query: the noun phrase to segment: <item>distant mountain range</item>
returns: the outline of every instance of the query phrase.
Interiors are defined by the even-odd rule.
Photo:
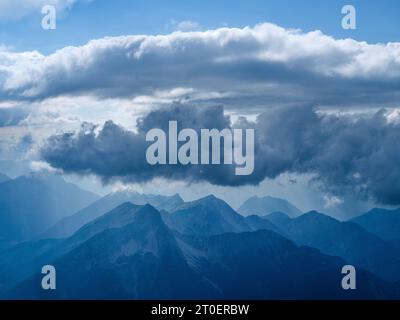
[[[208,236],[211,235],[221,234],[227,232],[237,232],[252,231],[251,227],[246,222],[245,218],[237,213],[225,202],[211,195],[204,198],[191,202],[186,203],[177,208],[175,212],[165,215],[165,219],[169,226],[184,234]]]
[[[312,248],[300,247],[273,231],[263,230],[248,232],[226,233],[207,236],[197,234],[191,236],[192,230],[186,227],[190,219],[197,219],[191,211],[202,210],[219,210],[218,217],[222,215],[238,230],[245,226],[232,218],[231,212],[220,200],[210,197],[185,205],[173,219],[181,218],[186,214],[190,216],[182,224],[189,233],[184,234],[170,228],[164,221],[160,212],[150,205],[139,206],[125,203],[82,227],[71,237],[61,240],[48,240],[22,244],[0,255],[0,261],[12,261],[19,271],[24,263],[21,259],[30,260],[33,267],[25,269],[26,274],[13,282],[5,280],[12,270],[1,270],[3,298],[80,299],[188,299],[196,298],[207,299],[316,299],[397,298],[399,293],[399,286],[384,281],[366,271],[359,269],[357,274],[359,286],[356,291],[345,291],[340,288],[341,275],[340,271],[345,262],[339,258],[324,255]],[[39,285],[42,274],[36,271],[45,260],[57,268],[57,291],[43,291]]]
[[[362,215],[351,220],[352,222],[356,223],[361,226],[368,231],[383,239],[387,241],[396,242],[400,242],[400,209],[391,210],[375,208]]]
[[[101,198],[75,213],[62,219],[42,234],[42,238],[61,238],[70,236],[85,224],[97,218],[119,205],[125,202],[130,202],[139,205],[150,204],[159,209],[159,210],[172,211],[184,203],[183,202],[182,198],[176,194],[170,197],[158,195],[147,195],[132,191],[116,191],[118,192],[113,192]]]
[[[303,214],[289,203],[271,198],[252,198],[245,202],[241,209],[247,212],[246,216],[239,214],[225,202],[212,195],[190,202],[184,202],[179,195],[167,196],[147,195],[129,191],[114,192],[100,198],[52,175],[30,175],[0,183],[0,257],[0,298],[81,299],[324,299],[400,299],[400,243],[397,232],[399,211],[375,209],[348,222],[342,222],[315,211]],[[57,269],[57,291],[45,291],[40,288],[41,266],[52,263]],[[357,269],[357,290],[344,291],[341,287],[341,266],[352,263]],[[7,246],[2,245],[2,239],[8,239]]]
[[[281,212],[286,214],[290,217],[294,217],[298,216],[302,214],[302,212],[292,204],[284,199],[276,198],[269,196],[261,197],[255,196],[250,198],[241,205],[238,210],[239,213],[245,216],[252,215],[258,215],[260,216],[267,215],[274,212]]]
[[[389,243],[369,232],[355,223],[351,222],[341,222],[333,218],[315,211],[311,211],[296,218],[289,221],[285,218],[279,220],[274,213],[270,221],[276,224],[284,233],[289,238],[299,245],[304,245],[316,248],[322,252],[329,255],[338,256],[350,263],[361,267],[381,276],[389,281],[400,281],[400,251]],[[272,216],[266,216],[268,220]]]
[[[274,224],[274,225],[279,226],[284,228],[287,224],[291,222],[291,218],[284,213],[282,212],[274,212],[267,215],[261,217],[267,220]]]
[[[16,241],[29,240],[43,232],[52,225],[62,218],[71,214],[93,202],[99,197],[94,194],[81,189],[74,185],[66,182],[61,178],[55,175],[47,174],[31,174],[12,179],[0,183],[0,239],[11,241]]]

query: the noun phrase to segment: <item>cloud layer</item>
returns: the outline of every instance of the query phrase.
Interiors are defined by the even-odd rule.
[[[232,108],[261,108],[267,106],[311,103],[321,106],[398,106],[400,95],[400,43],[370,44],[349,39],[337,40],[318,31],[306,33],[296,30],[289,30],[267,23],[253,27],[237,28],[224,28],[200,32],[175,32],[171,34],[154,36],[149,35],[112,37],[91,41],[82,47],[67,47],[47,56],[36,52],[20,52],[0,51],[0,98],[6,100],[32,100],[64,95],[90,94],[99,97],[133,97],[153,94],[158,91],[180,88],[189,88],[195,92],[217,92],[223,94],[220,99],[214,99]]]
[[[137,132],[129,131],[111,122],[106,122],[101,129],[89,124],[84,124],[79,132],[67,133],[52,136],[41,150],[42,158],[55,168],[61,169],[68,173],[95,174],[105,181],[144,182],[159,177],[168,179],[195,182],[205,181],[213,184],[234,186],[248,184],[257,184],[266,178],[275,178],[283,173],[313,174],[325,191],[335,195],[353,194],[362,199],[371,199],[379,203],[396,205],[400,204],[400,147],[398,143],[400,136],[400,124],[396,121],[390,121],[384,110],[368,115],[353,116],[324,114],[309,106],[286,107],[267,111],[260,115],[254,123],[242,118],[232,125],[221,107],[200,107],[177,105],[153,111],[138,120]],[[235,176],[234,167],[225,165],[215,166],[190,165],[186,166],[149,166],[145,158],[146,149],[149,144],[145,140],[145,135],[148,130],[154,128],[167,128],[169,120],[177,120],[180,128],[192,128],[198,130],[202,128],[254,128],[256,137],[255,172],[249,176]]]
[[[0,108],[0,128],[2,127],[15,126],[27,118],[28,114],[27,110],[23,108],[19,108],[10,107],[6,108]]]
[[[48,55],[37,52],[16,52],[0,47],[0,100],[5,108],[0,109],[0,127],[21,126],[44,128],[46,123],[56,123],[54,127],[70,128],[87,119],[98,124],[112,118],[102,126],[85,123],[79,131],[52,135],[41,149],[41,157],[53,167],[69,173],[94,174],[102,178],[104,182],[146,182],[158,177],[189,182],[206,182],[224,186],[255,185],[267,178],[275,178],[283,173],[311,174],[331,196],[326,203],[335,203],[340,195],[353,194],[362,199],[368,198],[384,204],[400,204],[400,173],[399,164],[400,113],[380,111],[375,113],[340,115],[328,114],[326,108],[347,111],[371,108],[400,107],[400,43],[370,44],[349,39],[337,40],[318,31],[306,33],[265,23],[253,27],[237,28],[222,28],[208,31],[178,32],[156,36],[146,35],[111,37],[91,41],[80,47],[67,47]],[[235,166],[149,166],[145,160],[146,148],[145,133],[155,127],[167,128],[168,120],[177,120],[181,128],[205,128],[248,127],[256,129],[256,145],[255,170],[252,175],[239,177],[234,174]],[[235,124],[227,114],[260,114],[254,123],[241,117]],[[75,1],[57,1],[66,8]],[[135,132],[132,119],[139,117]],[[148,112],[161,104],[166,107]],[[216,104],[225,106],[225,113],[223,107],[209,107]],[[170,107],[172,101],[180,102]],[[185,30],[194,27],[187,24]]]

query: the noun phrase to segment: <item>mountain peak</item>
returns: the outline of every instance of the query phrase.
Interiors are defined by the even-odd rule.
[[[117,206],[115,209],[120,210],[127,210],[137,207],[137,206],[128,201],[127,201],[125,202],[124,202]]]
[[[305,213],[297,218],[295,219],[317,219],[321,221],[323,221],[340,222],[334,218],[326,214],[319,212],[315,210],[312,210]]]
[[[238,210],[239,213],[246,216],[255,214],[261,216],[267,215],[270,213],[278,211],[282,212],[286,214],[290,217],[294,217],[298,216],[302,214],[302,212],[287,200],[266,195],[265,197],[254,196],[250,198],[243,203]]]
[[[239,215],[230,205],[223,200],[211,194],[209,195],[204,197],[193,201],[191,202],[184,203],[182,207],[183,208],[189,207],[190,208],[200,206],[205,207],[214,211],[226,212],[227,211],[231,212],[237,215]]]
[[[269,221],[275,225],[279,227],[281,227],[287,225],[292,220],[289,216],[282,212],[281,212],[277,211],[279,212],[274,212],[270,214],[261,217],[264,219]]]
[[[198,201],[220,201],[220,199],[215,196],[216,195],[210,194],[202,198],[198,199]]]
[[[160,212],[154,207],[153,206],[149,204],[145,204],[139,208],[135,214],[135,220],[145,221],[155,223],[163,223]]]
[[[326,215],[322,213],[321,213],[316,210],[311,210],[306,212],[303,214],[308,215],[319,215],[317,216],[322,215]]]
[[[179,193],[174,193],[176,194],[172,195],[170,199],[173,200],[178,200],[183,202],[183,200]]]
[[[290,219],[290,217],[286,214],[282,212],[278,211],[274,211],[276,212],[273,212],[267,215],[263,216],[263,218],[275,218],[286,219]]]
[[[400,241],[400,236],[399,232],[400,228],[400,208],[391,210],[390,209],[374,208],[366,213],[359,216],[351,220],[353,222],[359,225],[368,231],[387,241],[392,241],[396,242],[396,243]]]
[[[105,214],[86,224],[77,231],[75,232],[73,236],[69,238],[74,243],[82,243],[96,234],[106,230],[120,228],[133,224],[147,228],[151,228],[159,226],[163,223],[160,213],[152,206],[148,204],[142,205],[143,206],[133,204],[129,202],[124,202]]]
[[[63,237],[67,237],[71,235],[84,225],[97,218],[118,207],[120,204],[128,202],[135,205],[144,205],[149,203],[158,210],[164,210],[168,212],[174,211],[182,205],[183,201],[178,194],[172,197],[159,195],[141,194],[131,189],[126,189],[112,192],[92,203],[88,206],[82,209],[71,216],[59,221],[59,222],[46,232],[45,236],[58,238]]]
[[[193,234],[218,234],[226,232],[232,232],[249,231],[250,229],[243,216],[240,215],[225,202],[213,195],[210,195],[191,202],[185,203],[176,210],[168,217],[180,233]]]
[[[116,216],[120,214],[122,212],[127,212],[132,210],[133,216],[136,216],[140,214],[155,215],[159,215],[159,211],[151,205],[149,204],[140,205],[136,205],[128,201],[119,205],[107,213],[95,220],[94,221],[103,219],[104,217],[111,216]]]
[[[184,207],[194,207],[200,205],[208,207],[213,207],[220,205],[230,206],[222,200],[211,194],[201,198],[200,198],[196,200],[184,203],[183,206]]]

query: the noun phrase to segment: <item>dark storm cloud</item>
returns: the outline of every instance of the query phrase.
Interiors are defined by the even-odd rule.
[[[400,125],[396,123],[389,123],[383,110],[372,115],[354,116],[346,116],[324,115],[318,114],[315,109],[308,107],[301,107],[270,111],[261,115],[257,123],[257,133],[259,150],[256,156],[256,171],[272,179],[282,172],[307,173],[315,174],[316,179],[322,183],[323,188],[332,193],[340,195],[350,193],[355,194],[362,199],[371,198],[383,204],[400,204],[400,145],[396,142],[400,137]]]
[[[400,124],[396,122],[389,122],[383,109],[375,114],[351,116],[322,114],[312,107],[307,106],[279,108],[262,113],[254,123],[241,118],[232,126],[236,128],[255,128],[255,170],[251,176],[235,176],[234,167],[229,165],[210,166],[204,165],[162,165],[150,166],[145,159],[146,150],[150,143],[145,141],[146,132],[153,128],[161,128],[167,130],[169,120],[177,120],[179,129],[188,128],[216,128],[221,129],[230,127],[230,119],[225,115],[222,107],[200,107],[176,105],[169,108],[154,111],[139,119],[136,133],[127,130],[109,121],[96,133],[96,127],[85,123],[79,132],[51,136],[41,151],[43,158],[54,167],[68,172],[99,175],[105,182],[119,180],[125,182],[145,182],[157,177],[191,182],[205,181],[218,185],[231,185],[257,184],[266,178],[274,178],[285,172],[313,174],[325,190],[338,195],[350,193],[362,198],[369,198],[384,204],[400,205]]]
[[[317,31],[305,33],[298,30],[285,29],[272,24],[264,23],[253,27],[237,28],[223,28],[201,32],[176,32],[171,34],[154,36],[150,35],[111,37],[93,40],[80,47],[67,47],[49,55],[42,55],[37,52],[16,52],[0,51],[0,98],[21,101],[28,101],[66,95],[88,95],[104,98],[115,97],[120,98],[154,94],[161,91],[168,91],[178,88],[189,88],[204,94],[215,92],[221,95],[212,99],[214,103],[221,103],[232,108],[251,108],[257,110],[270,106],[308,103],[317,105],[350,107],[355,106],[371,107],[379,104],[392,108],[400,99],[400,43],[370,44],[350,39],[338,40]]]
[[[87,123],[83,124],[81,130],[75,133],[67,133],[51,136],[41,151],[42,157],[54,167],[70,173],[95,174],[101,177],[104,182],[119,180],[126,182],[145,182],[157,177],[162,177],[177,180],[185,180],[189,182],[204,180],[217,184],[220,178],[224,185],[233,179],[234,168],[227,166],[212,169],[207,166],[173,166],[168,165],[160,166],[152,166],[147,163],[146,156],[146,149],[151,143],[145,140],[147,131],[157,127],[167,132],[169,121],[176,120],[179,125],[178,130],[185,128],[191,128],[198,131],[202,128],[213,128],[222,129],[230,126],[229,118],[224,115],[223,108],[218,106],[201,108],[177,105],[170,108],[153,111],[146,116],[139,119],[137,125],[138,129],[137,133],[126,130],[111,121],[106,122],[97,134],[96,126]]]

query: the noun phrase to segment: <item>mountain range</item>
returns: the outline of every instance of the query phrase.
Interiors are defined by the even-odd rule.
[[[246,222],[245,218],[237,213],[225,202],[212,195],[195,201],[185,203],[176,209],[177,210],[169,214],[164,215],[164,217],[169,226],[184,234],[208,236],[228,232],[236,232],[251,231],[251,227]]]
[[[108,194],[75,213],[62,219],[52,226],[41,235],[42,238],[61,238],[70,236],[82,226],[107,212],[122,203],[129,202],[139,205],[143,205],[148,203],[159,209],[159,210],[172,211],[184,203],[182,199],[178,194],[176,194],[170,197],[166,196],[142,194],[132,191],[127,190],[123,191],[117,191]]]
[[[303,245],[313,247],[326,254],[340,257],[352,264],[359,266],[376,274],[389,281],[400,281],[400,251],[388,242],[369,232],[360,226],[353,222],[341,222],[333,218],[315,211],[311,211],[289,221],[285,218],[281,220],[277,219],[275,213],[270,221],[276,224],[284,233],[287,237],[299,245]],[[266,216],[267,219],[272,216]]]
[[[385,209],[375,208],[356,218],[351,221],[359,225],[368,231],[372,233],[381,238],[390,242],[400,242],[400,209],[391,210]]]
[[[357,274],[359,286],[357,291],[345,291],[340,288],[341,275],[340,271],[345,262],[339,258],[325,255],[313,248],[299,247],[291,241],[272,231],[266,230],[221,233],[216,235],[184,234],[170,228],[164,221],[160,212],[149,204],[141,206],[125,203],[106,214],[85,225],[70,237],[47,244],[47,248],[41,247],[39,258],[48,257],[47,263],[52,263],[57,269],[57,290],[51,291],[42,290],[39,284],[42,276],[39,271],[27,273],[23,280],[3,285],[3,298],[78,299],[229,299],[319,299],[392,298],[398,296],[399,288],[397,284],[391,284],[360,268]],[[215,207],[217,200],[208,198],[201,201],[203,206],[210,205]],[[197,210],[193,203],[184,208],[189,215],[191,209]],[[14,255],[15,263],[14,268],[21,264]],[[3,252],[1,258],[4,259],[7,253]],[[33,269],[40,270],[39,264]],[[52,254],[56,250],[58,255]]]
[[[286,200],[269,196],[262,197],[254,196],[247,200],[239,207],[238,212],[244,216],[253,215],[257,215],[261,216],[263,215],[267,215],[274,212],[281,212],[286,214],[290,217],[294,217],[298,216],[302,214],[302,212],[292,204]]]
[[[98,196],[92,193],[79,188],[73,184],[65,182],[62,178],[56,175],[48,174],[35,173],[18,177],[14,179],[10,179],[0,183],[0,238],[4,241],[18,241],[29,240],[37,236],[62,218],[69,215],[86,206],[96,200]]]
[[[244,217],[222,200],[212,195],[185,203],[179,195],[167,196],[148,195],[126,190],[111,193],[101,198],[64,181],[59,176],[35,174],[8,180],[0,184],[0,214],[2,237],[8,241],[4,246],[0,240],[0,298],[8,299],[233,299],[400,299],[400,250],[398,244],[398,210],[375,209],[350,221],[342,222],[316,211],[302,213],[288,202],[272,201],[271,207],[267,207],[270,197],[249,199],[242,207],[247,213]],[[57,272],[57,291],[45,291],[40,288],[41,267],[47,264],[55,265]],[[341,268],[346,264],[355,265],[357,272],[357,290],[344,291],[341,287]],[[43,226],[37,222],[47,218]],[[246,208],[259,208],[254,211]]]

